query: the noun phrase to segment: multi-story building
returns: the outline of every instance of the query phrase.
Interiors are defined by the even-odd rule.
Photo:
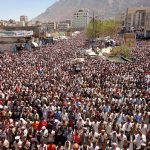
[[[24,22],[27,23],[28,21],[28,17],[23,15],[24,16],[20,16],[20,22]]]
[[[70,27],[71,26],[67,23],[59,23],[58,26],[58,30],[61,31],[67,31]]]
[[[125,24],[126,28],[133,28],[137,30],[143,30],[145,35],[149,35],[150,37],[150,7],[131,7],[133,8],[128,8],[126,14]]]
[[[24,27],[26,26],[26,23],[24,21],[20,21],[19,24],[19,26]]]
[[[47,28],[48,26],[48,30],[53,31],[55,31],[57,27],[57,23],[55,22],[49,22]]]
[[[64,20],[66,21],[61,21],[58,23],[65,23],[69,24],[70,28],[72,25],[72,21],[70,20]]]
[[[51,22],[47,23],[43,23],[42,26],[42,31],[48,32],[52,32],[56,30],[56,22]]]
[[[144,35],[148,37],[150,37],[150,10],[146,15],[146,20],[145,24]]]
[[[28,21],[28,17],[26,16],[20,16],[20,26],[24,27],[25,26],[27,25]]]
[[[77,29],[81,29],[85,28],[88,24],[90,20],[89,14],[89,10],[86,10],[82,9],[80,10],[73,15],[72,26],[72,27]]]

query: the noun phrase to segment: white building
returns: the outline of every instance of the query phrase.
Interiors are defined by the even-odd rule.
[[[85,28],[88,24],[90,20],[89,14],[89,10],[86,10],[82,9],[80,10],[74,14],[72,22],[72,27],[77,29],[81,29]]]

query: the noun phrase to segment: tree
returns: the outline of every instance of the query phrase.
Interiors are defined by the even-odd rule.
[[[91,21],[88,25],[86,29],[86,34],[88,38],[96,38],[108,36],[112,36],[116,34],[116,32],[117,34],[120,28],[121,28],[121,24],[120,23],[113,20],[104,20],[106,21],[94,20],[96,21]]]
[[[118,46],[114,48],[113,49],[110,55],[112,57],[121,55],[122,56],[126,58],[130,58],[131,56],[131,49],[125,45],[120,45],[122,46]]]

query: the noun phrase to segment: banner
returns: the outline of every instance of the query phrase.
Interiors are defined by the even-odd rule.
[[[124,42],[126,46],[131,47],[136,47],[136,35],[133,33],[125,33],[124,36]]]
[[[31,37],[33,35],[33,31],[0,31],[0,37]]]
[[[0,37],[12,37],[16,36],[16,33],[13,31],[0,31]]]

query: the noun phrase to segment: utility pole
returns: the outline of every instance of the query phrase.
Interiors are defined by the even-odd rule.
[[[96,33],[95,24],[96,26],[95,21],[95,14],[93,10],[93,15],[92,20],[93,26],[92,39],[92,50],[95,50],[96,46]]]
[[[93,22],[93,40],[95,37],[95,16],[93,11],[93,20],[92,18]]]

